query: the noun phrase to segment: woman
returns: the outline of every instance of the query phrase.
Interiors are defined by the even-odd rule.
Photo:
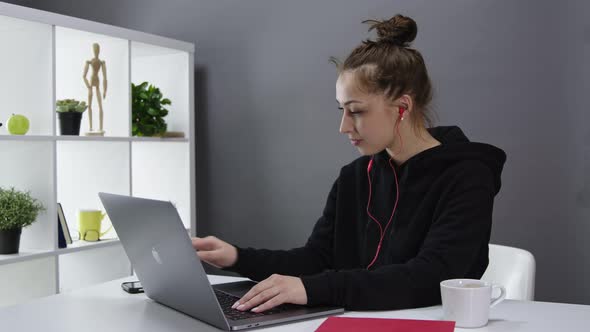
[[[480,278],[488,266],[488,246],[491,228],[493,201],[500,188],[500,177],[505,159],[504,151],[490,145],[470,142],[458,127],[427,128],[429,121],[428,105],[432,97],[432,88],[423,59],[419,52],[408,47],[417,34],[416,23],[410,18],[398,15],[386,21],[368,21],[378,34],[377,41],[367,40],[353,50],[342,64],[337,63],[339,74],[336,84],[336,98],[342,113],[340,132],[346,135],[363,156],[343,167],[329,194],[325,208],[305,246],[289,250],[268,250],[238,248],[214,237],[194,238],[193,244],[200,258],[212,265],[239,273],[254,280],[262,280],[234,305],[235,309],[261,312],[283,303],[315,305],[336,305],[355,310],[415,308],[440,303],[439,281],[454,278]]]

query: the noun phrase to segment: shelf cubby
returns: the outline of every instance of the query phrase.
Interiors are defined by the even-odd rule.
[[[4,124],[0,129],[0,135],[7,135],[6,122],[11,114],[21,114],[27,117],[30,121],[28,135],[50,135],[53,131],[52,114],[46,111],[52,104],[53,91],[52,76],[53,55],[52,50],[52,29],[51,25],[0,15],[0,42],[3,46],[0,57],[0,97],[3,102],[0,108],[0,122]]]
[[[130,88],[129,83],[129,42],[123,39],[66,28],[57,26],[55,31],[56,59],[56,99],[75,99],[88,102],[88,90],[83,80],[84,67],[86,62],[94,57],[93,44],[97,42],[100,46],[99,59],[105,61],[107,74],[107,89],[106,98],[102,101],[105,136],[128,136],[129,130],[129,94]],[[92,104],[93,130],[98,130],[99,124],[99,111],[96,93],[94,95]],[[82,135],[89,130],[89,107],[83,115],[80,131]],[[103,91],[103,78],[101,71],[98,75],[100,80],[99,84],[101,95]],[[86,78],[90,81],[92,70],[90,68]],[[56,135],[59,129],[56,125]]]
[[[114,244],[107,246],[97,246],[92,250],[76,251],[63,254],[58,256],[59,262],[59,291],[63,292],[127,276],[131,275],[131,266],[121,244]]]
[[[34,141],[30,142],[20,141],[0,141],[0,149],[4,157],[0,165],[0,183],[2,187],[7,189],[13,187],[18,190],[27,191],[47,209],[40,213],[36,222],[22,230],[21,241],[21,250],[25,252],[33,250],[52,250],[56,241],[54,228],[58,226],[54,217],[54,174],[53,156],[54,146],[53,142]]]
[[[190,172],[190,164],[189,157],[186,152],[189,143],[179,142],[132,142],[132,196],[155,199],[168,200],[175,205],[186,229],[191,227]]]
[[[170,111],[166,119],[168,131],[180,131],[184,133],[186,138],[189,134],[190,128],[190,122],[188,122],[190,105],[189,100],[189,93],[193,93],[187,89],[189,82],[189,66],[193,67],[191,62],[189,65],[189,53],[177,50],[131,41],[131,82],[137,85],[145,81],[159,88],[164,97],[171,100],[172,104],[165,107]]]
[[[20,262],[13,264],[8,264],[0,265],[0,307],[21,303],[36,298],[55,294],[56,282],[56,257],[50,256]]]
[[[126,195],[130,194],[129,151],[129,142],[69,141],[59,141],[57,145],[57,202],[61,203],[68,226],[73,237],[76,237],[78,227],[77,220],[77,213],[79,209],[96,209],[105,211],[98,196],[98,192],[105,192]],[[103,221],[103,229],[106,230],[110,223],[107,216]],[[114,228],[104,236],[115,233]]]

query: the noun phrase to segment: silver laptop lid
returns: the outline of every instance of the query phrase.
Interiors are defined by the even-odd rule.
[[[229,325],[218,302],[201,263],[197,256],[182,222],[175,207],[169,202],[104,193],[98,194],[125,250],[148,297],[158,302],[218,327],[228,330]]]

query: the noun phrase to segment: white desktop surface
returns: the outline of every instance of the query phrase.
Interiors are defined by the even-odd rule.
[[[121,290],[120,283],[137,279],[129,277],[70,292],[39,299],[23,304],[9,307],[0,308],[0,326],[2,331],[57,331],[64,332],[75,331],[96,332],[113,331],[140,332],[163,331],[220,331],[215,328],[181,313],[160,305],[149,299],[143,294],[129,294]],[[456,328],[456,331],[519,331],[530,332],[559,331],[590,331],[590,306],[541,302],[531,302],[507,300],[491,310],[490,321],[487,326],[477,329],[464,329]],[[425,308],[395,311],[361,312],[346,312],[341,316],[352,317],[363,317],[442,320],[442,310],[440,306]],[[314,331],[326,318],[310,320],[257,329],[253,331]],[[215,283],[242,280],[238,278],[216,276],[210,276],[211,283]]]

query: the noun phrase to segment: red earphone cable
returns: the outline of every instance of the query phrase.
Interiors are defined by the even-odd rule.
[[[372,192],[372,186],[371,182],[370,171],[372,164],[372,158],[369,163],[369,167],[367,169],[367,174],[369,185],[369,197],[366,210],[370,218],[378,225],[380,233],[380,237],[377,249],[374,257],[370,264],[367,266],[367,270],[374,264],[378,257],[381,247],[384,236],[387,229],[391,222],[393,217],[396,210],[399,199],[399,186],[398,182],[397,175],[395,168],[392,163],[392,159],[390,157],[389,163],[393,171],[396,185],[396,198],[392,212],[385,229],[382,229],[381,225],[375,217],[370,213],[369,208],[371,200]]]
[[[385,233],[391,222],[396,210],[399,199],[399,185],[397,175],[395,168],[392,163],[392,158],[389,159],[389,163],[394,173],[395,182],[396,186],[396,198],[392,212],[390,217],[384,230],[381,225],[377,219],[371,214],[369,210],[372,194],[372,183],[370,173],[373,163],[373,158],[371,158],[368,164],[367,170],[367,174],[369,186],[369,196],[367,205],[366,210],[369,217],[376,223],[379,228],[380,233],[380,237],[376,252],[374,257],[371,262],[367,267],[367,270],[374,264],[378,257],[385,234]],[[400,154],[403,150],[403,140],[399,130],[400,118],[403,118],[404,108],[400,108],[399,112],[400,116],[395,126],[396,130],[400,143]]]
[[[399,128],[400,122],[401,122],[398,117],[398,121],[397,121],[395,126],[396,130],[400,143],[400,149],[398,153],[398,154],[402,152],[403,150],[403,140],[400,133]],[[403,117],[403,113],[405,112],[405,109],[401,108],[400,111],[400,118]]]

